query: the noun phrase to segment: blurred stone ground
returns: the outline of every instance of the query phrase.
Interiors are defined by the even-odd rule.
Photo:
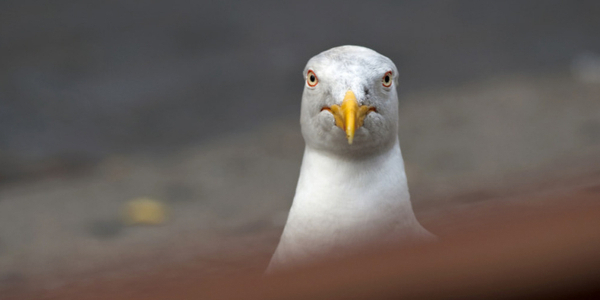
[[[0,186],[0,292],[53,288],[101,277],[135,276],[165,265],[190,265],[208,275],[226,274],[244,268],[263,269],[275,247],[293,196],[303,150],[297,115],[289,115],[259,128],[220,137],[200,145],[165,154],[115,156],[73,171],[48,173],[34,180],[10,182]],[[438,215],[462,206],[475,205],[500,197],[545,191],[550,192],[562,183],[576,184],[580,178],[600,172],[600,84],[563,72],[541,74],[512,74],[469,83],[456,87],[435,89],[402,95],[400,109],[400,135],[415,211],[425,226]],[[160,226],[126,226],[122,220],[122,207],[128,200],[144,196],[159,200],[168,207],[168,220]],[[253,265],[240,265],[241,260],[254,261]]]

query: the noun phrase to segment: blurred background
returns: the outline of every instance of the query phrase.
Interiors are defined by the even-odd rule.
[[[221,274],[240,268],[239,260],[256,262],[244,268],[263,268],[274,250],[293,196],[303,150],[298,121],[305,63],[310,57],[335,46],[349,44],[367,46],[392,59],[399,68],[400,138],[416,213],[424,225],[445,211],[509,196],[551,189],[564,182],[576,182],[600,171],[600,1],[306,1],[298,2],[112,1],[94,2],[61,0],[42,2],[1,0],[0,5],[0,291],[59,287],[74,281],[97,276],[134,276],[162,264],[183,263],[207,274]],[[166,218],[156,226],[130,226],[123,217],[127,203],[142,196],[159,205]]]

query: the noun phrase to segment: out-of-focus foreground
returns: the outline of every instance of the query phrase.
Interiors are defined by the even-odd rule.
[[[304,62],[314,54],[341,44],[358,44],[375,49],[395,61],[400,71],[400,136],[415,213],[424,226],[440,236],[469,233],[489,219],[534,216],[555,206],[552,198],[572,194],[592,201],[600,198],[600,38],[600,5],[594,1],[512,1],[400,2],[396,4],[332,3],[313,6],[238,4],[234,6],[124,1],[93,5],[63,0],[41,5],[8,0],[0,4],[0,154],[0,297],[68,297],[65,293],[112,289],[122,296],[156,286],[165,291],[171,282],[196,283],[210,277],[263,271],[275,247],[293,197],[303,149],[298,120]],[[166,218],[153,217],[155,225],[136,225],[123,212],[140,196],[154,200]]]
[[[182,262],[152,269],[148,272],[141,272],[135,277],[112,276],[74,283],[45,292],[21,293],[19,298],[70,299],[308,299],[444,299],[452,298],[469,299],[596,299],[600,294],[600,224],[600,178],[597,174],[572,186],[553,189],[552,193],[538,193],[520,197],[507,197],[500,200],[437,214],[437,219],[426,224],[439,235],[440,241],[406,248],[378,247],[373,245],[353,257],[314,265],[265,277],[261,270],[211,278],[206,275],[205,264]],[[257,262],[256,257],[238,261],[237,266],[250,267]]]

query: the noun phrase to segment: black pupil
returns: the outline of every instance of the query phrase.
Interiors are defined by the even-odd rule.
[[[313,82],[315,81],[315,76],[314,75],[310,75],[310,81]]]
[[[389,75],[386,75],[384,79],[387,84],[390,80],[390,79]]]

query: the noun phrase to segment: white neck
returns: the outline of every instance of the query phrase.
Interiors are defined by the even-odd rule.
[[[375,209],[380,209],[391,204],[410,203],[403,161],[398,140],[387,152],[371,157],[358,160],[352,160],[315,150],[307,145],[304,155],[295,197],[291,213],[300,212],[310,212],[310,217],[314,218],[315,214],[322,213],[331,217],[340,214],[357,213],[361,215],[368,211]]]
[[[416,220],[411,206],[399,141],[396,139],[395,144],[386,152],[376,156],[359,160],[350,160],[306,147],[296,193],[284,232],[273,260],[292,261],[302,261],[324,253],[334,253],[348,249],[350,245],[384,239],[397,240],[428,234]]]

